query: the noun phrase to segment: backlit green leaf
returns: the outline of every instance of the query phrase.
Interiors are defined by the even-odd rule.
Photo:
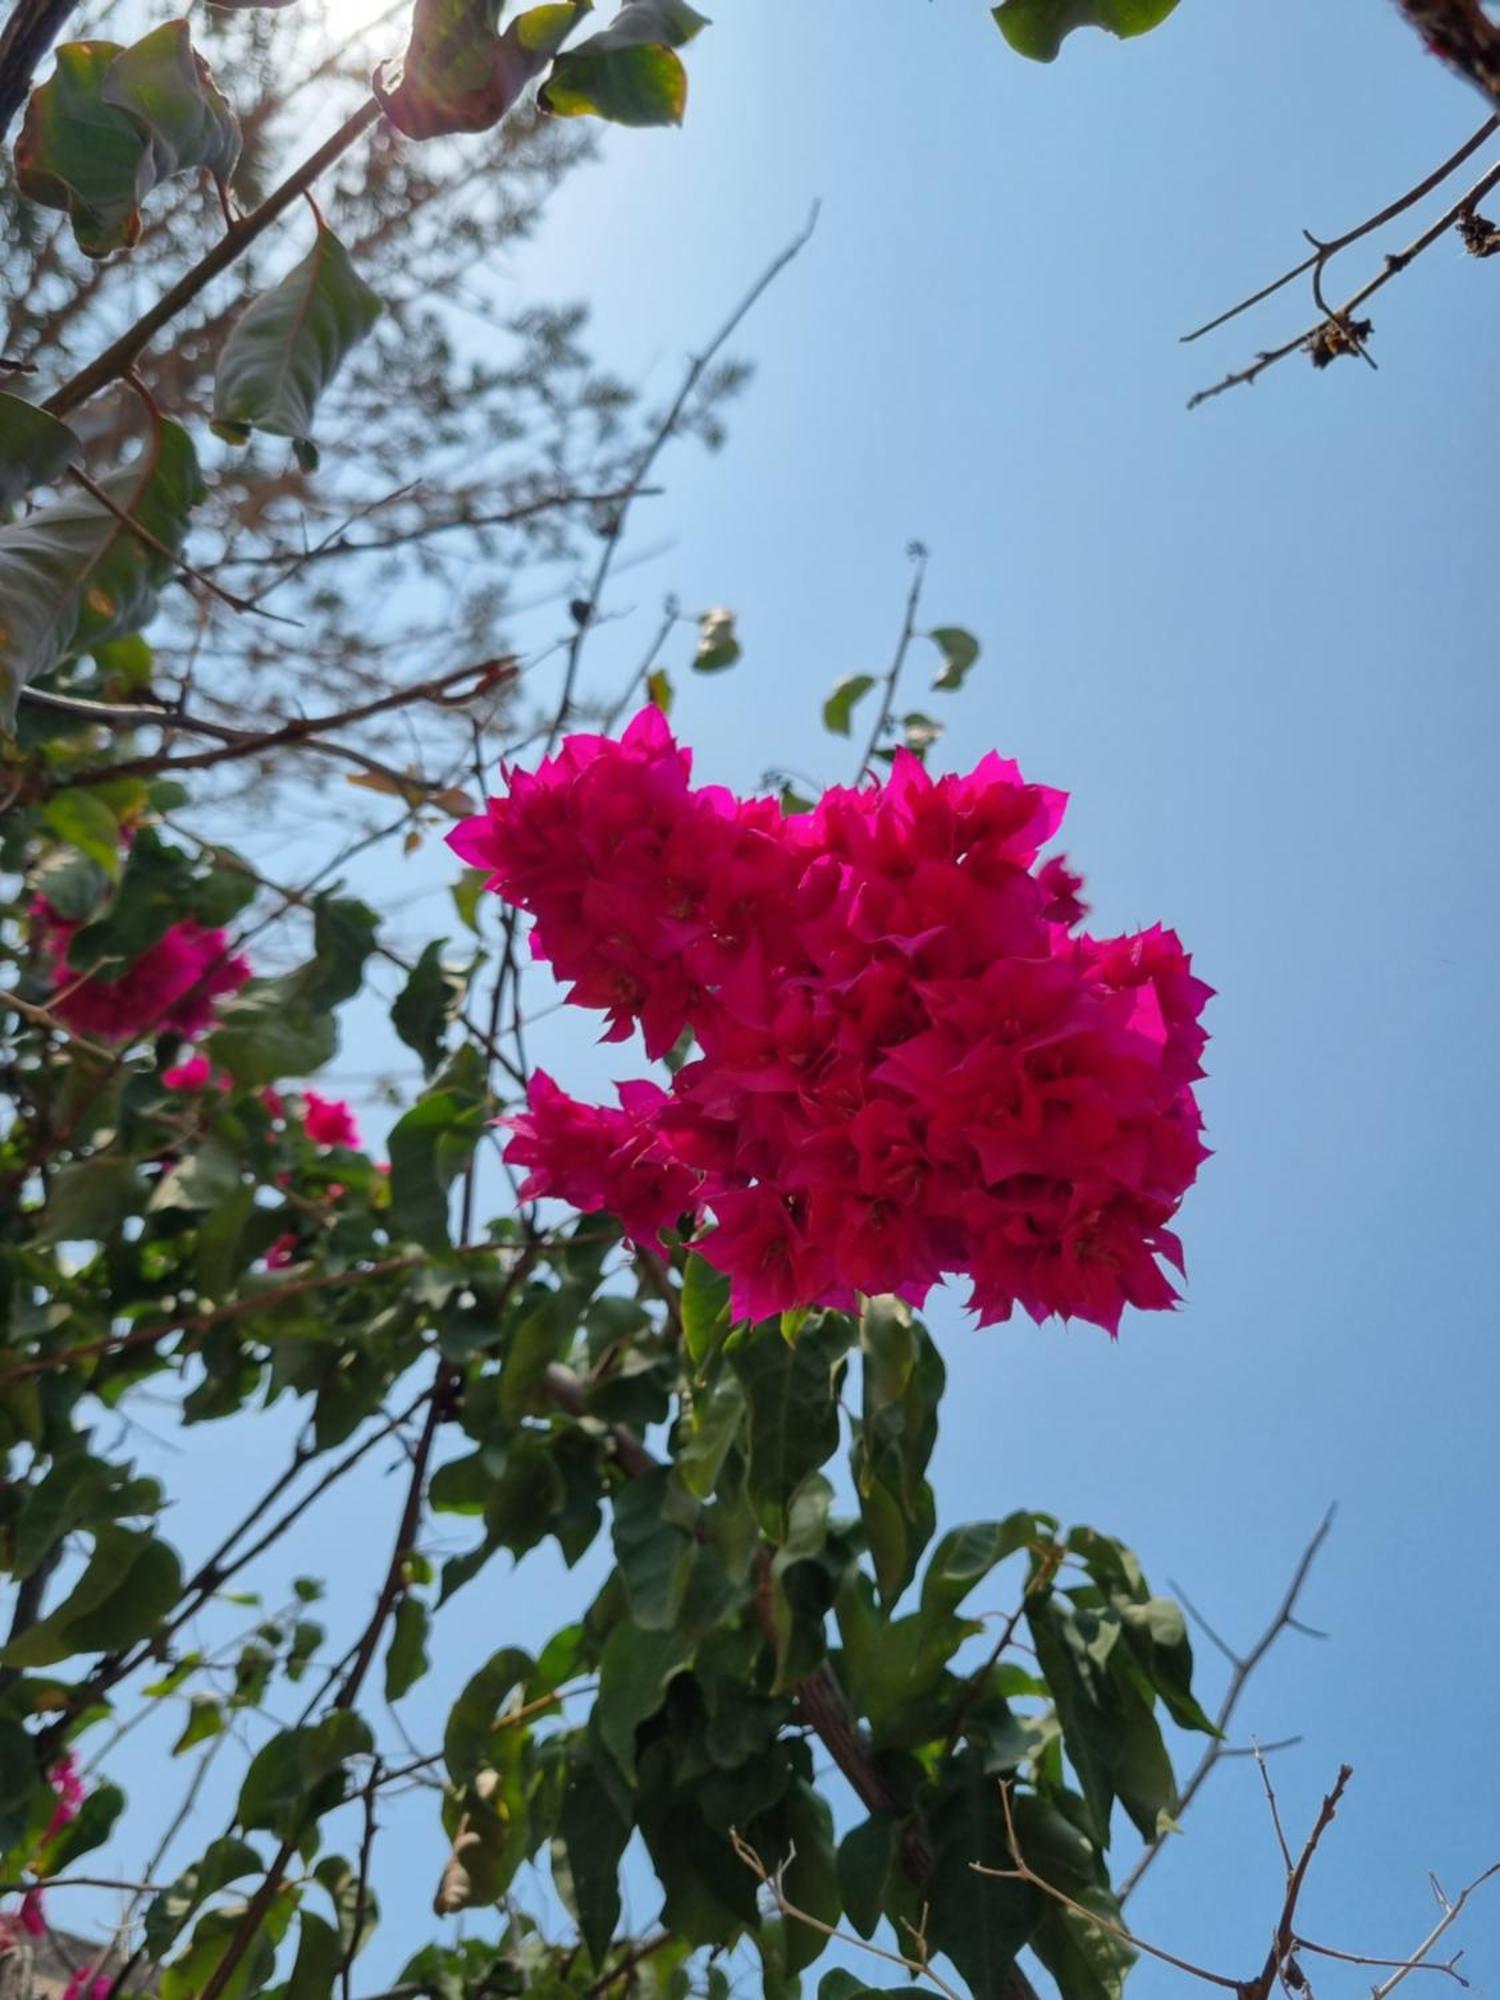
[[[279,284],[250,303],[233,328],[220,353],[215,389],[213,429],[231,442],[244,443],[254,429],[291,439],[300,463],[309,470],[318,464],[311,434],[317,402],[352,348],[368,334],[383,308],[374,293],[356,273],[345,248],[321,220],[312,250]]]
[[[68,426],[39,407],[10,394],[0,393],[0,510],[9,510],[35,486],[54,483],[81,452],[81,442]]]
[[[687,77],[676,49],[691,40],[708,22],[683,0],[625,0],[611,26],[559,55],[539,99],[544,109],[561,116],[594,115],[624,125],[649,126],[680,123],[686,107]]]
[[[1098,26],[1122,38],[1140,35],[1159,25],[1174,9],[1178,0],[1004,0],[991,10],[1010,47],[1035,60],[1050,61],[1056,57],[1064,37],[1081,26]]]
[[[163,419],[133,464],[99,482],[117,513],[86,492],[73,495],[0,529],[0,727],[12,725],[20,688],[64,659],[141,628],[155,613],[158,589],[176,568],[174,557],[185,539],[189,515],[204,491],[191,439],[179,425]],[[146,544],[119,515],[139,524],[171,554]]]

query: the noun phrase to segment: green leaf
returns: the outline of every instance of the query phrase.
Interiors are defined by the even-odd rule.
[[[847,737],[851,734],[853,708],[876,686],[875,678],[867,674],[859,674],[841,679],[823,705],[822,717],[825,728],[831,732]]]
[[[32,1738],[19,1722],[0,1717],[0,1853],[5,1852],[23,1837],[30,1821],[33,1801],[41,1782]]]
[[[162,1505],[162,1488],[156,1479],[132,1477],[132,1465],[102,1461],[79,1449],[58,1457],[37,1485],[29,1490],[18,1517],[11,1522],[11,1572],[19,1579],[32,1573],[58,1542],[82,1526],[95,1526],[124,1516],[155,1513]]]
[[[68,426],[44,410],[13,395],[0,392],[0,510],[11,510],[34,486],[56,483],[67,466],[82,455],[80,440]]]
[[[425,1074],[430,1076],[444,1061],[446,1030],[461,1004],[465,988],[463,978],[442,960],[445,938],[427,944],[391,1009],[391,1021],[400,1039],[420,1056]]]
[[[690,1492],[701,1500],[707,1500],[713,1492],[729,1452],[740,1433],[746,1408],[744,1393],[738,1378],[726,1370],[718,1375],[711,1387],[695,1393],[685,1435],[680,1438],[675,1457],[675,1470]]]
[[[599,1687],[590,1724],[626,1779],[635,1779],[636,1728],[658,1710],[669,1681],[690,1663],[696,1642],[683,1630],[643,1632],[627,1620],[615,1625],[604,1646],[600,1660]]]
[[[144,1924],[144,1942],[153,1959],[159,1960],[173,1944],[190,1918],[207,1898],[231,1882],[249,1874],[261,1874],[264,1864],[254,1848],[238,1837],[228,1836],[213,1841],[201,1859],[193,1864],[168,1888],[159,1893],[147,1909]]]
[[[158,1183],[146,1207],[150,1214],[176,1209],[191,1212],[216,1211],[239,1198],[245,1174],[238,1154],[224,1142],[211,1136],[196,1150],[178,1161]]]
[[[141,232],[138,178],[147,161],[149,144],[139,123],[103,98],[104,84],[123,46],[106,40],[65,43],[56,50],[56,65],[52,78],[31,93],[15,152],[17,186],[29,199],[69,215],[80,250],[99,259],[135,243]]]
[[[925,1613],[951,1614],[975,1586],[1001,1562],[1032,1543],[1052,1524],[1047,1517],[1019,1510],[999,1522],[972,1523],[951,1531],[937,1544],[924,1575],[921,1596],[922,1608]]]
[[[65,1602],[0,1651],[0,1664],[28,1668],[50,1666],[75,1654],[116,1650],[149,1635],[178,1600],[182,1586],[181,1565],[173,1549],[149,1533],[108,1525],[98,1528],[89,1561]]]
[[[657,1467],[632,1480],[615,1496],[612,1529],[616,1557],[634,1622],[644,1630],[667,1630],[677,1627],[698,1547],[694,1531],[699,1510],[695,1501],[686,1498],[667,1467]]]
[[[457,913],[466,927],[477,935],[479,927],[477,917],[479,899],[488,878],[488,870],[465,867],[449,891]]]
[[[1138,1955],[1132,1947],[1078,1912],[1050,1901],[1029,1941],[1030,1948],[1055,1980],[1061,2000],[1123,2000],[1125,1978]],[[1068,1891],[1073,1900],[1117,1927],[1124,1921],[1118,1904],[1109,1890],[1099,1885],[1085,1885]]]
[[[290,1976],[281,1994],[281,2000],[330,2000],[343,1961],[343,1949],[338,1934],[328,1922],[316,1913],[303,1908],[299,1912],[298,1947]]]
[[[365,1720],[347,1710],[336,1710],[315,1724],[282,1730],[261,1747],[245,1773],[236,1814],[244,1829],[264,1828],[284,1839],[299,1839],[309,1821],[341,1802],[345,1795],[347,1760],[370,1752],[374,1743]]]
[[[280,978],[253,980],[218,1008],[216,1025],[203,1046],[215,1065],[227,1071],[241,1087],[249,1089],[312,1073],[332,1058],[337,1049],[337,1030],[329,1013],[312,1011],[299,992],[296,973]]]
[[[154,186],[181,173],[205,167],[222,181],[231,173],[239,155],[239,128],[207,65],[192,49],[186,21],[165,22],[129,48],[107,41],[75,42],[58,48],[54,76],[32,94],[16,149],[17,185],[31,199],[69,215],[80,249],[95,259],[135,244],[141,232],[140,204]]]
[[[839,1439],[837,1392],[850,1336],[849,1323],[842,1314],[824,1313],[811,1317],[793,1346],[784,1341],[777,1321],[766,1321],[737,1333],[726,1350],[745,1391],[750,1411],[748,1491],[763,1530],[772,1540],[782,1540],[786,1526],[786,1504],[807,1474],[822,1466],[837,1450]]]
[[[690,1359],[699,1367],[729,1329],[729,1279],[697,1253],[689,1251],[685,1262],[680,1299],[684,1338]]]
[[[277,287],[253,300],[235,324],[221,350],[216,378],[213,429],[231,442],[244,443],[254,429],[291,439],[300,464],[312,471],[318,462],[311,431],[317,402],[352,348],[369,333],[381,311],[380,301],[354,270],[345,248],[320,220],[313,248]]]
[[[387,1652],[385,1670],[385,1697],[388,1702],[399,1700],[427,1671],[430,1663],[425,1649],[430,1623],[427,1607],[423,1600],[408,1592],[402,1596],[396,1610],[391,1641]]]
[[[941,627],[932,629],[927,635],[938,647],[943,659],[943,665],[934,684],[935,689],[941,691],[956,691],[961,688],[968,672],[978,659],[980,652],[979,642],[966,629],[955,627]]]
[[[172,1755],[179,1755],[198,1744],[222,1733],[224,1726],[222,1705],[212,1696],[196,1694],[190,1697],[189,1717],[172,1750]]]
[[[482,1093],[482,1071],[462,1056],[444,1073],[454,1081],[452,1087],[443,1087],[443,1079],[404,1114],[389,1134],[391,1221],[392,1232],[433,1251],[450,1248],[448,1189],[470,1159],[487,1122],[488,1112]]]
[[[146,545],[116,513],[86,492],[71,496],[0,529],[0,726],[12,727],[19,689],[66,658],[143,627],[155,613],[158,587],[174,572],[191,510],[205,492],[190,438],[179,425],[163,419],[133,464],[99,482],[115,509],[149,532],[170,554]]]
[[[620,1916],[620,1863],[632,1831],[631,1821],[620,1812],[613,1787],[604,1784],[591,1763],[583,1762],[574,1767],[563,1802],[559,1834],[566,1856],[578,1922],[595,1969],[602,1968]]]
[[[1019,1951],[1028,1943],[1044,1908],[1042,1894],[1030,1883],[981,1875],[973,1864],[1004,1871],[1013,1868],[999,1786],[971,1752],[963,1752],[946,1766],[928,1825],[935,1859],[927,1892],[930,1896],[929,1947],[950,1957],[967,1985],[975,1994],[999,1994],[1005,1990],[1006,1976]]]
[[[126,1803],[125,1794],[117,1786],[105,1783],[89,1793],[70,1822],[46,1845],[44,1871],[48,1875],[60,1874],[79,1858],[103,1845],[108,1839]]]
[[[149,1191],[134,1163],[108,1154],[72,1163],[59,1170],[48,1189],[47,1204],[36,1232],[38,1242],[48,1244],[73,1241],[104,1241],[126,1217],[139,1213],[145,1207]]]
[[[692,663],[693,671],[705,673],[721,671],[730,667],[741,657],[741,648],[736,635],[734,614],[727,609],[719,608],[705,612],[699,620],[699,638]]]
[[[176,20],[163,23],[117,56],[102,81],[101,101],[128,114],[147,132],[148,152],[138,179],[138,199],[152,187],[185,172],[206,169],[222,184],[233,174],[240,152],[240,132],[233,111],[219,89],[206,62],[192,49],[188,21]]]
[[[476,1774],[485,1761],[501,1706],[509,1694],[526,1683],[537,1670],[531,1656],[517,1648],[507,1647],[497,1652],[466,1684],[449,1714],[444,1735],[444,1759],[454,1784],[464,1785]]]
[[[538,99],[543,109],[560,116],[595,115],[626,126],[680,125],[686,108],[687,77],[675,50],[692,39],[708,22],[683,0],[625,0],[611,26],[560,55]],[[737,645],[732,656],[717,663],[727,666],[738,653]],[[699,658],[694,665],[708,671]]]
[[[891,1874],[899,1859],[899,1824],[889,1813],[877,1813],[852,1828],[840,1842],[837,1858],[839,1893],[845,1912],[862,1938],[872,1938],[881,1921]]]
[[[159,1991],[162,2000],[199,2000],[229,1950],[234,1947],[245,1912],[231,1907],[210,1911],[198,1921],[189,1950],[161,1970]],[[244,1955],[221,1991],[221,2000],[248,2000],[265,1986],[274,1971],[277,1946],[288,1928],[298,1900],[298,1891],[285,1883],[274,1895]]]
[[[648,673],[645,684],[648,700],[665,715],[670,715],[674,700],[674,687],[666,668],[655,668]]]
[[[861,1512],[883,1599],[891,1605],[906,1588],[935,1525],[935,1505],[925,1474],[937,1436],[937,1410],[946,1378],[945,1366],[925,1329],[900,1302],[890,1297],[869,1300],[860,1325],[864,1352],[863,1411],[852,1459]]]
[[[417,0],[409,42],[398,83],[388,89],[379,71],[373,88],[388,119],[409,138],[424,140],[451,133],[486,131],[496,125],[532,81],[542,74],[570,32],[588,11],[592,0],[574,0],[531,7],[511,21],[503,34],[496,34],[494,0]]]
[[[99,865],[111,880],[118,879],[121,867],[119,821],[93,789],[81,788],[54,794],[43,806],[42,816],[51,831]]]
[[[1049,62],[1057,56],[1064,37],[1081,26],[1098,26],[1124,39],[1152,30],[1174,10],[1178,0],[1003,0],[991,12],[1012,49],[1034,60]]]

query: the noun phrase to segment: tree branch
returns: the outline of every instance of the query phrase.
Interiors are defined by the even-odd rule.
[[[215,277],[232,265],[249,245],[304,193],[379,120],[381,109],[373,97],[358,108],[345,122],[250,213],[236,221],[216,244],[100,355],[52,394],[42,406],[53,415],[63,416],[89,399],[102,388],[126,375],[152,337],[187,307]]]
[[[867,747],[861,760],[857,778],[862,778],[871,765],[887,725],[894,721],[894,703],[896,688],[915,630],[915,620],[925,576],[927,551],[921,543],[913,542],[908,552],[914,563],[914,571],[907,597],[903,624],[892,663],[882,680],[880,703]]]
[[[1308,352],[1317,363],[1324,363],[1343,351],[1360,351],[1369,330],[1367,323],[1355,323],[1352,318],[1357,309],[1433,244],[1451,227],[1460,226],[1482,197],[1500,181],[1499,162],[1403,250],[1387,254],[1383,269],[1360,288],[1340,307],[1277,348],[1261,352],[1252,364],[1191,395],[1187,407],[1191,410],[1237,386],[1252,383],[1267,369],[1298,350]]]
[[[1284,1631],[1297,1626],[1296,1608],[1316,1558],[1333,1525],[1336,1509],[1331,1506],[1301,1555],[1281,1601],[1266,1628],[1247,1654],[1238,1656],[1204,1625],[1231,1663],[1231,1677],[1215,1719],[1218,1735],[1209,1745],[1180,1794],[1175,1817],[1179,1822],[1219,1762],[1228,1754],[1224,1734],[1251,1677]],[[1143,1851],[1116,1894],[1122,1907],[1154,1862],[1169,1836],[1160,1833]],[[1194,1609],[1176,1583],[1170,1586],[1189,1610]],[[1200,1614],[1192,1613],[1203,1624]]]
[[[4,138],[15,115],[27,98],[36,68],[76,6],[78,0],[18,0],[0,36],[0,139]]]

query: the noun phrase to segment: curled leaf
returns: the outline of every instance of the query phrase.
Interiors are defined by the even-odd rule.
[[[715,672],[730,668],[739,658],[742,651],[736,635],[734,613],[724,608],[716,608],[703,613],[699,622],[699,639],[692,665],[697,672]]]
[[[90,494],[78,494],[0,529],[0,723],[10,725],[21,687],[66,658],[141,629],[155,613],[157,591],[172,572],[187,529],[189,513],[204,491],[191,438],[179,425],[163,419],[135,462],[100,483],[116,512]],[[131,521],[149,534],[155,547],[132,530]]]
[[[298,461],[306,470],[315,469],[319,457],[310,437],[316,404],[351,349],[368,334],[382,309],[378,298],[356,273],[343,245],[320,220],[315,242],[308,254],[276,287],[252,301],[229,334],[218,363],[212,428],[229,442],[244,443],[255,429],[291,439]]]
[[[632,127],[681,123],[686,107],[687,77],[676,51],[709,23],[683,0],[625,0],[611,26],[558,56],[538,101],[544,110],[560,116],[592,115]]]
[[[398,82],[390,89],[379,71],[371,86],[387,117],[405,135],[418,141],[452,133],[485,131],[496,125],[529,85],[546,70],[569,33],[588,10],[592,0],[563,0],[530,8],[510,22],[502,35],[495,30],[496,0],[417,0],[409,43]]]
[[[54,75],[31,95],[15,153],[18,186],[31,199],[69,215],[80,249],[95,259],[134,245],[141,232],[140,204],[156,185],[202,167],[223,181],[233,169],[241,149],[238,122],[203,59],[193,50],[186,21],[164,23],[128,48],[109,41],[78,41],[58,48]]]
[[[150,187],[183,173],[204,167],[222,182],[232,174],[240,154],[240,130],[233,111],[218,87],[207,63],[192,47],[186,20],[167,21],[119,54],[107,72],[100,92],[103,102],[132,116],[144,129],[148,139],[147,176],[137,192],[142,199]]]
[[[81,455],[80,441],[68,426],[45,411],[14,396],[0,392],[0,509],[9,509],[35,486],[54,482],[71,462]]]
[[[1012,48],[1031,59],[1049,62],[1057,56],[1063,39],[1076,28],[1095,25],[1125,39],[1155,29],[1174,9],[1178,0],[1004,0],[992,9],[994,19]]]
[[[841,679],[823,705],[822,717],[825,728],[832,732],[846,737],[850,736],[853,708],[875,685],[875,678],[865,673]]]
[[[978,659],[980,652],[979,642],[966,629],[946,626],[932,629],[928,636],[938,647],[943,659],[943,666],[934,684],[935,689],[941,691],[956,691],[960,689],[968,672]]]

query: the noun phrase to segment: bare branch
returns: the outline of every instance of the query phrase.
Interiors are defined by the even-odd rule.
[[[1226,1749],[1224,1734],[1249,1681],[1284,1630],[1296,1627],[1294,1614],[1312,1566],[1331,1529],[1337,1509],[1331,1506],[1301,1555],[1277,1610],[1251,1650],[1240,1658],[1206,1624],[1175,1583],[1173,1590],[1231,1662],[1233,1671],[1215,1719],[1217,1732],[1183,1789],[1178,1802],[1177,1819],[1187,1810],[1219,1761],[1231,1753]],[[1144,1850],[1117,1892],[1122,1907],[1155,1860],[1167,1837],[1162,1834]]]

